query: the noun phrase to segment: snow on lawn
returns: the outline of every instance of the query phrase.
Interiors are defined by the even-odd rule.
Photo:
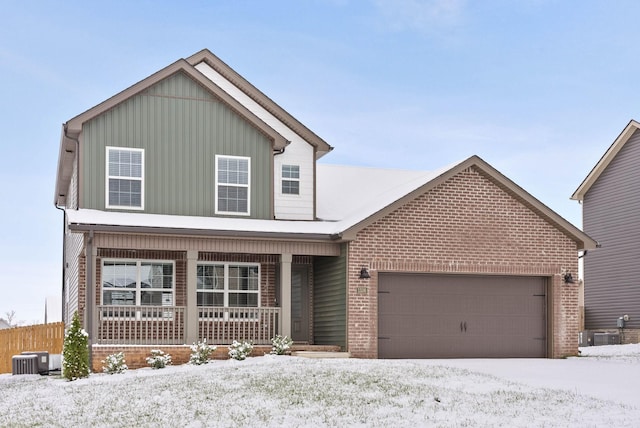
[[[86,379],[68,382],[58,377],[0,375],[0,427],[61,427],[90,426],[96,427],[165,426],[205,427],[262,426],[381,426],[566,427],[639,426],[640,409],[640,344],[581,348],[583,357],[554,360],[539,359],[471,360],[405,360],[311,359],[269,356],[250,358],[245,361],[215,361],[203,366],[175,366],[160,370],[142,369],[114,375],[94,374]]]

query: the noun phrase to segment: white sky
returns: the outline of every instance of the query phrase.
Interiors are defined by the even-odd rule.
[[[54,182],[61,124],[178,59],[208,48],[336,149],[321,162],[379,167],[433,170],[476,154],[577,226],[581,224],[580,206],[569,197],[631,118],[640,119],[639,108],[632,91],[640,63],[634,54],[640,33],[636,20],[640,4],[633,0],[568,2],[548,0],[499,1],[431,0],[322,0],[265,2],[257,1],[213,2],[118,1],[87,4],[79,1],[2,2],[3,23],[0,27],[0,122],[2,126],[0,172],[5,209],[0,212],[3,227],[0,250],[0,316],[13,309],[22,322],[42,321],[46,296],[58,293],[61,287],[61,248],[62,214],[53,207]]]

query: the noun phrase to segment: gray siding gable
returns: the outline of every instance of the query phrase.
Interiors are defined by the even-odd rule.
[[[81,207],[105,210],[105,159],[107,146],[138,148],[144,149],[145,174],[144,181],[145,194],[144,213],[204,216],[214,216],[215,204],[215,154],[251,157],[251,218],[272,219],[272,142],[268,137],[231,108],[183,72],[177,72],[83,124],[81,144]]]
[[[612,160],[585,194],[583,204],[583,215],[584,231],[600,243],[601,248],[589,252],[584,260],[585,274],[585,325],[587,329],[615,329],[617,318],[627,313],[632,319],[626,326],[630,328],[640,328],[640,256],[637,249],[640,241],[640,131],[636,130]]]

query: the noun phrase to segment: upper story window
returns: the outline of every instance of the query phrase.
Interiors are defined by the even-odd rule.
[[[246,157],[216,155],[216,205],[215,210],[216,214],[225,214],[246,215],[250,215],[250,206],[249,202],[250,194],[250,158]]]
[[[114,147],[107,147],[107,163],[106,168],[107,172],[106,183],[106,208],[144,209],[144,204],[143,190],[144,188],[144,149],[137,149]]]
[[[282,193],[285,194],[295,195],[299,195],[300,191],[300,173],[298,165],[282,165]]]

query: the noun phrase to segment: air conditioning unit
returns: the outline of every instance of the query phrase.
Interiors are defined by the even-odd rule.
[[[608,345],[613,345],[620,344],[620,337],[619,333],[593,333],[593,346]]]
[[[17,355],[12,357],[12,375],[38,374],[38,355]]]
[[[20,353],[23,355],[36,355],[38,358],[37,366],[38,364],[38,373],[41,375],[49,375],[50,363],[49,353],[45,351],[27,351]]]
[[[584,331],[580,331],[579,334],[579,347],[586,347],[591,346],[593,339],[592,335],[593,335],[590,331],[586,330]]]

